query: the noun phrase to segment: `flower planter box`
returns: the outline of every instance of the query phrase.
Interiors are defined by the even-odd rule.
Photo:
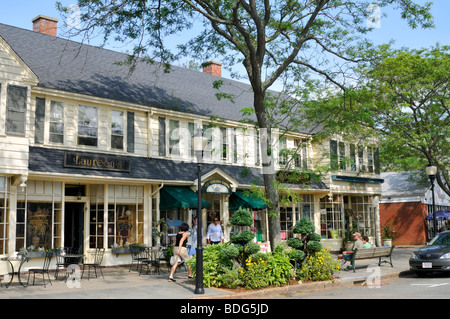
[[[112,248],[111,252],[113,253],[111,254],[116,254],[116,256],[117,258],[119,254],[127,254],[139,252],[143,251],[145,249],[142,247],[122,247],[118,248]]]
[[[41,258],[45,257],[46,253],[47,252],[27,252],[25,256],[29,258]],[[57,253],[56,252],[52,252],[53,256]]]
[[[131,253],[129,248],[112,248],[112,254],[116,254],[116,256],[117,258],[119,254],[127,254]]]

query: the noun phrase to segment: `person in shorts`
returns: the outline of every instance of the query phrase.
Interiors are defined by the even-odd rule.
[[[173,250],[174,256],[174,261],[170,273],[169,277],[169,281],[173,282],[177,281],[173,277],[179,262],[181,262],[181,260],[186,261],[192,257],[188,254],[187,243],[187,239],[189,235],[188,231],[190,226],[186,223],[183,223],[180,227],[180,231],[176,234],[176,239]],[[192,278],[191,266],[188,266],[188,278]]]

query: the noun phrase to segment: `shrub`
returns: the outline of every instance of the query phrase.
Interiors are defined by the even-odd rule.
[[[253,217],[251,213],[245,209],[239,208],[240,209],[235,212],[234,212],[230,220],[231,225],[242,226],[247,226],[249,227],[253,225]]]
[[[249,230],[244,230],[241,232],[233,235],[231,239],[231,243],[239,244],[243,246],[254,239],[255,235],[254,233]]]
[[[294,268],[291,262],[291,259],[289,254],[282,245],[277,245],[273,253],[269,254],[269,256],[266,263],[269,273],[271,273],[270,280],[271,285],[279,286],[283,285],[288,284],[290,280],[294,275]]]
[[[287,242],[287,245],[295,249],[302,249],[304,244],[303,243],[299,238],[289,238]]]
[[[222,275],[234,267],[232,262],[226,255],[223,251],[229,244],[218,244],[216,245],[209,245],[204,248],[203,255],[203,283],[205,287],[219,287],[223,285],[222,279]],[[196,264],[196,258],[191,258],[186,264],[191,265],[195,270]]]
[[[299,250],[292,250],[290,253],[290,255],[291,259],[300,264],[304,259],[305,257],[305,253],[303,251]]]
[[[315,228],[314,225],[309,218],[303,217],[297,222],[293,228],[293,233],[300,234],[301,238],[292,238],[287,241],[288,246],[292,247],[294,249],[303,251],[303,259],[300,259],[301,255],[300,253],[295,253],[293,254],[295,262],[300,263],[308,256],[322,250],[322,245],[320,242],[321,238],[322,237],[314,233]]]
[[[264,260],[252,261],[252,256],[248,256],[250,257],[245,260],[245,268],[238,269],[239,277],[242,284],[246,289],[257,289],[269,286],[270,283],[271,273],[268,269],[266,262]]]
[[[298,274],[299,279],[303,281],[317,281],[334,280],[334,272],[339,271],[340,267],[340,263],[333,258],[328,249],[325,248],[318,252],[314,254],[307,257],[302,264],[302,266]]]
[[[237,287],[242,285],[243,283],[239,275],[238,271],[235,266],[231,269],[224,267],[219,275],[219,279],[217,282],[221,284],[222,287],[234,289]]]
[[[231,259],[235,259],[239,257],[240,252],[239,248],[235,245],[229,245],[225,247],[224,248],[221,252],[222,257],[224,258]]]

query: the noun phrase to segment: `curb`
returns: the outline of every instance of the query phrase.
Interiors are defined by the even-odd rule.
[[[340,288],[351,287],[356,285],[365,283],[367,276],[360,276],[362,277],[348,278],[340,278],[333,281],[326,281],[302,283],[295,285],[289,285],[281,287],[267,288],[255,291],[234,293],[223,295],[204,296],[193,298],[191,299],[254,299],[269,298],[276,295],[292,294],[306,292]],[[388,279],[398,278],[401,276],[407,275],[411,273],[409,270],[404,270],[400,271],[396,271],[380,275],[385,280]]]

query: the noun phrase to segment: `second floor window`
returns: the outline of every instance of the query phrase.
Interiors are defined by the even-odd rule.
[[[122,111],[117,111],[113,110],[111,114],[111,148],[114,149],[118,149],[123,150],[124,140],[124,112]]]
[[[16,135],[21,136],[25,136],[26,113],[27,105],[27,88],[19,86],[12,85],[8,85],[7,89],[6,112],[6,134]]]
[[[335,140],[330,140],[331,169],[334,170],[351,171],[355,171],[379,174],[380,172],[379,149],[374,146],[366,146],[351,144],[347,144],[344,142],[339,142]]]
[[[92,107],[80,105],[78,115],[78,145],[97,146],[98,142],[98,110],[96,107]]]
[[[55,101],[51,101],[50,108],[50,116],[49,137],[49,141],[57,143],[64,143],[64,107],[62,102]]]
[[[279,140],[279,144],[278,163],[281,165],[285,165],[287,164],[288,158],[287,154],[288,154],[286,138],[284,137],[280,137]]]
[[[220,130],[221,136],[220,134],[222,149],[222,160],[227,162],[228,158],[229,147],[228,142],[227,129],[222,127]]]
[[[169,122],[169,154],[172,155],[180,155],[180,144],[179,146],[180,141],[179,126],[179,121],[170,119]]]

